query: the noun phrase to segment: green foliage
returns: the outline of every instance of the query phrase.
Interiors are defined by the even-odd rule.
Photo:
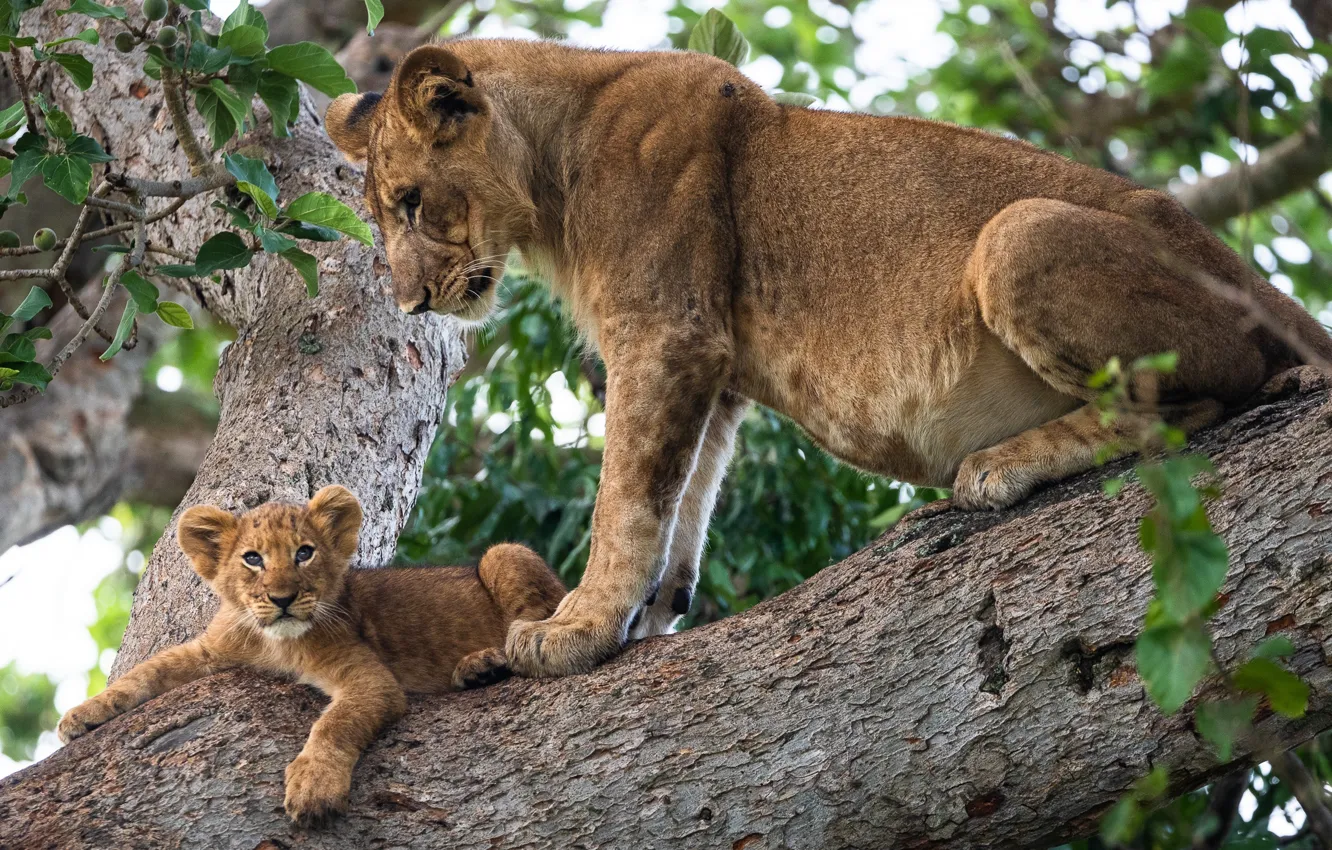
[[[749,44],[734,23],[717,9],[711,9],[703,17],[690,34],[688,45],[689,49],[715,56],[737,66],[745,62],[750,52]]]
[[[60,718],[54,707],[55,685],[43,674],[20,674],[15,665],[11,663],[0,668],[0,752],[14,761],[32,759],[38,736],[42,731],[53,728]]]

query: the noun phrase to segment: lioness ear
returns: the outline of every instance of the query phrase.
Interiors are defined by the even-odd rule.
[[[189,558],[194,569],[205,581],[211,581],[216,576],[228,537],[236,529],[237,520],[232,514],[217,507],[204,505],[190,508],[180,518],[177,530],[177,539],[182,549]]]
[[[329,104],[325,114],[325,127],[330,137],[342,152],[352,161],[364,161],[367,156],[372,116],[382,96],[374,91],[360,94],[342,94]]]
[[[308,511],[312,520],[327,537],[329,542],[341,557],[348,559],[355,553],[362,517],[362,509],[356,497],[346,488],[336,485],[330,485],[319,490],[308,504]]]
[[[488,99],[474,83],[471,72],[455,54],[440,45],[425,45],[414,50],[405,57],[395,76],[393,91],[398,106],[422,137],[420,141],[450,141],[458,135],[467,119],[488,111]]]

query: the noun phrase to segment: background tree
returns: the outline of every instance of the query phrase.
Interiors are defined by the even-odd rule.
[[[725,8],[753,44],[748,69],[771,87],[814,96],[830,106],[925,115],[1012,133],[1146,183],[1170,188],[1281,285],[1319,312],[1332,294],[1330,195],[1317,179],[1329,167],[1326,3],[1295,4],[1314,40],[1267,27],[1244,33],[1232,2],[1196,2],[1171,18],[1157,4],[1115,5],[1112,28],[1092,33],[1070,33],[1042,3],[996,2],[945,5],[937,24],[935,62],[869,56],[857,34],[893,4],[734,2]],[[410,524],[398,542],[399,561],[473,561],[490,540],[519,538],[538,546],[571,584],[585,559],[590,511],[599,466],[598,366],[588,361],[542,289],[519,274],[509,280],[506,312],[490,331],[473,340],[474,355],[449,396],[447,418],[455,430],[435,441]],[[837,466],[776,415],[757,411],[745,427],[734,469],[715,520],[693,623],[739,612],[852,553],[907,510],[937,495],[869,479]],[[500,1],[423,10],[389,3],[387,19],[453,33],[516,28],[562,36],[600,22],[606,4],[512,3]],[[73,494],[9,540],[23,540],[58,522],[93,518],[133,476],[46,462],[22,486]],[[1154,817],[1152,846],[1189,846],[1201,811],[1234,812],[1238,780],[1187,796]],[[235,332],[218,325],[164,343],[148,372],[172,365],[207,391],[219,344]],[[1234,828],[1232,840],[1268,840],[1263,815],[1289,800],[1290,784],[1255,774],[1246,778],[1258,815]],[[122,570],[99,593],[99,643],[114,648],[126,617],[133,573]],[[24,695],[24,718],[50,717],[48,684],[8,671],[0,690]],[[702,10],[679,3],[668,11],[668,38],[682,48]],[[333,47],[361,24],[358,6],[312,35]],[[133,390],[101,390],[126,410],[106,423],[129,422]],[[1316,749],[1305,754],[1318,777],[1328,778],[1326,761]],[[39,721],[25,720],[16,739],[30,743]],[[143,535],[149,542],[167,515],[159,509]],[[13,432],[36,445],[37,426],[24,424]],[[177,491],[153,497],[168,508],[180,500]],[[16,421],[17,408],[0,415],[0,430]],[[151,421],[164,401],[141,402]],[[60,379],[34,405],[55,400]],[[59,413],[61,423],[78,416],[78,404]],[[370,75],[378,63],[372,52],[361,72]],[[79,468],[73,482],[52,473]],[[318,4],[320,11],[336,16],[335,4]],[[121,426],[127,442],[136,428]],[[100,456],[125,457],[114,448]]]

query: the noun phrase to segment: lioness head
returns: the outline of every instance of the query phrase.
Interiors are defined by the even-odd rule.
[[[214,506],[196,506],[183,513],[178,525],[177,538],[195,570],[227,604],[246,614],[267,638],[294,638],[306,633],[318,616],[334,616],[337,597],[341,593],[350,559],[355,550],[363,512],[354,494],[337,485],[322,488],[306,506],[270,502],[238,516]]]
[[[326,113],[326,130],[337,145],[351,159],[366,162],[366,201],[384,236],[397,304],[405,313],[432,311],[453,314],[470,323],[481,322],[494,306],[497,286],[510,245],[502,210],[511,206],[512,182],[503,176],[486,148],[493,124],[492,101],[457,54],[440,45],[426,45],[409,53],[395,71],[384,93],[345,94],[332,101]]]

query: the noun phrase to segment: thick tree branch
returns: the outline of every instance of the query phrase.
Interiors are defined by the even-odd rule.
[[[296,755],[324,701],[312,690],[243,672],[216,677],[164,696],[0,783],[0,845],[80,847],[138,844],[190,847],[318,846],[330,850],[371,846],[564,848],[578,846],[920,848],[1043,847],[1091,830],[1107,807],[1154,764],[1168,768],[1174,794],[1232,772],[1256,754],[1240,750],[1231,764],[1219,765],[1192,729],[1192,705],[1167,718],[1146,701],[1132,662],[1132,644],[1151,594],[1150,565],[1137,546],[1136,527],[1150,500],[1137,485],[1109,501],[1099,482],[1122,465],[1054,487],[1008,513],[939,515],[907,523],[848,560],[742,615],[676,636],[645,641],[590,675],[545,682],[519,680],[478,692],[412,700],[407,716],[370,749],[355,773],[350,815],[329,832],[303,835],[286,823],[280,808],[284,764]],[[1213,457],[1227,486],[1209,512],[1230,546],[1232,571],[1215,625],[1218,654],[1228,664],[1268,633],[1286,633],[1298,648],[1290,663],[1313,686],[1310,712],[1295,722],[1261,709],[1257,739],[1292,747],[1332,723],[1327,623],[1332,616],[1332,431],[1315,415],[1328,393],[1318,389],[1252,410],[1202,435],[1196,447]]]
[[[1248,209],[1254,210],[1294,192],[1312,186],[1322,174],[1332,168],[1332,145],[1316,124],[1309,124],[1301,131],[1279,142],[1261,153],[1257,161],[1247,169],[1247,177],[1242,176],[1240,168],[1234,168],[1225,174],[1204,180],[1180,190],[1176,196],[1185,206],[1207,224],[1218,225]],[[1245,201],[1245,184],[1247,180],[1249,197]]]

